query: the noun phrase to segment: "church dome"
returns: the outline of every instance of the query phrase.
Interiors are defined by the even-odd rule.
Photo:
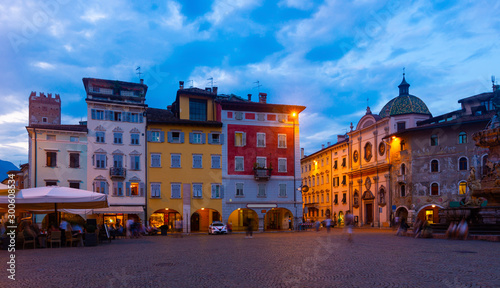
[[[409,84],[407,83],[403,73],[403,79],[399,86],[399,96],[389,101],[381,110],[379,114],[381,118],[398,115],[409,114],[422,114],[431,115],[430,111],[424,102],[419,98],[413,95],[409,95]]]

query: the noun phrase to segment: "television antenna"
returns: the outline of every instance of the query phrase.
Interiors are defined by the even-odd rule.
[[[253,88],[257,87],[258,89],[259,94],[260,92],[260,87],[262,87],[262,85],[261,85],[259,80],[255,81],[257,82],[253,82],[253,84],[258,84]]]
[[[194,87],[193,84],[193,80],[190,80],[186,81],[191,83],[191,84],[189,88],[193,88]]]
[[[141,67],[139,66],[137,66],[136,71],[139,71],[135,73],[138,75],[139,75],[139,79],[141,79],[141,75],[145,73],[141,73]]]
[[[210,81],[211,87],[212,88],[213,88],[214,80],[213,82],[213,77],[211,77],[206,80]]]

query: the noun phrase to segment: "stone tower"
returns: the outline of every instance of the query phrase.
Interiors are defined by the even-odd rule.
[[[46,94],[40,92],[38,97],[34,91],[32,91],[29,98],[29,125],[36,124],[61,124],[61,102],[59,94],[55,94],[55,97],[53,98],[51,93]]]

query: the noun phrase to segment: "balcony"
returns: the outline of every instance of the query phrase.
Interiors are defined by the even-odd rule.
[[[118,167],[111,167],[110,170],[110,177],[113,178],[119,178],[124,179],[126,176],[126,168]]]
[[[254,179],[257,181],[266,181],[270,180],[272,168],[254,168]]]
[[[397,175],[397,182],[401,184],[406,184],[407,178],[406,180],[406,175]]]

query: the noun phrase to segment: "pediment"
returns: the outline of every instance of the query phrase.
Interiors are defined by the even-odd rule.
[[[94,180],[107,180],[104,176],[100,175],[96,177],[95,176]]]
[[[117,126],[117,128],[116,126],[113,130],[113,132],[116,132],[121,133],[119,132],[123,133],[124,132],[122,128],[121,130],[121,128]]]
[[[141,155],[141,153],[136,150],[134,150],[130,153],[128,154],[130,155]]]
[[[102,131],[103,132],[107,130],[101,125],[98,125],[95,129],[95,131]]]
[[[120,150],[118,149],[114,151],[113,150],[112,154],[125,154]]]
[[[362,197],[363,200],[370,200],[375,199],[375,197],[371,191],[365,191]]]
[[[129,133],[140,133],[140,130],[135,127],[129,131],[131,132]]]
[[[100,148],[96,150],[95,153],[107,153],[104,149]]]

